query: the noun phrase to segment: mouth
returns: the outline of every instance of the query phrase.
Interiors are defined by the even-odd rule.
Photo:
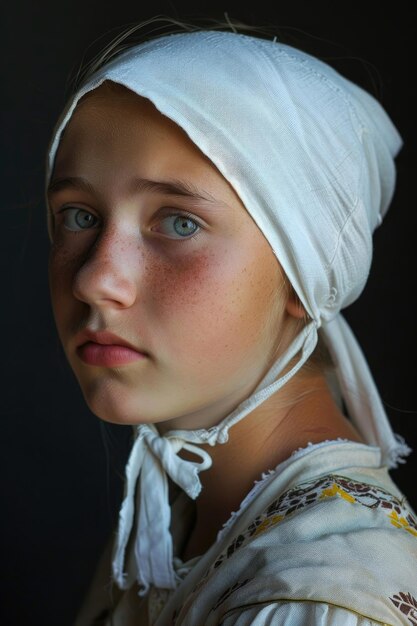
[[[109,331],[93,331],[89,329],[85,329],[78,338],[76,351],[81,360],[90,365],[111,367],[123,365],[140,360],[144,360],[149,357],[149,354],[141,348],[134,345],[122,338]]]
[[[124,365],[140,360],[145,360],[147,355],[123,345],[112,344],[105,345],[89,341],[77,347],[77,353],[81,360],[90,365],[99,366],[112,367]]]

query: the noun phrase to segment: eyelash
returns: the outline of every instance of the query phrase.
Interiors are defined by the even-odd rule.
[[[203,227],[194,217],[192,214],[186,211],[176,212],[172,211],[172,212],[166,214],[160,219],[163,220],[170,217],[180,217],[188,219],[194,223],[197,227],[195,232],[187,236],[182,237],[178,235],[178,238],[168,236],[168,238],[175,241],[184,240],[188,240],[196,238],[200,233],[200,232]],[[80,207],[63,207],[56,212],[59,213],[64,213],[68,211],[82,211],[94,217],[96,217],[87,210]],[[77,234],[86,230],[92,230],[89,228],[76,230],[69,228],[64,225],[66,229],[75,234]]]

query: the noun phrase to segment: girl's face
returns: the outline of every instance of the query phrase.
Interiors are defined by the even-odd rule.
[[[219,422],[253,391],[270,366],[281,336],[287,310],[273,305],[284,278],[272,249],[225,178],[177,125],[157,111],[151,102],[121,87],[103,85],[87,96],[76,109],[61,140],[48,197],[53,226],[53,242],[50,253],[49,274],[53,311],[62,346],[82,389],[87,404],[96,415],[109,422],[129,424],[170,421],[169,428],[207,428]],[[108,330],[147,354],[121,364],[88,361],[79,344],[87,340],[82,331],[87,328],[93,331]]]

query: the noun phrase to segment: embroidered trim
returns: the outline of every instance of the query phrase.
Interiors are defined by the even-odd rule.
[[[224,533],[239,516],[240,516],[253,500],[260,490],[269,483],[278,471],[282,471],[287,465],[316,449],[330,444],[341,443],[349,443],[350,440],[339,437],[336,439],[329,439],[316,443],[308,442],[307,446],[298,448],[291,453],[290,457],[274,468],[262,473],[260,480],[255,481],[252,488],[242,501],[238,510],[232,512],[228,520],[223,525],[219,532],[218,532],[216,541],[220,541]]]
[[[350,479],[341,475],[330,474],[320,478],[303,482],[286,491],[269,505],[267,509],[255,518],[244,532],[238,535],[207,571],[205,575],[198,584],[194,591],[198,589],[213,570],[218,568],[225,561],[233,555],[236,550],[249,541],[252,536],[257,536],[273,526],[279,523],[285,518],[308,506],[312,505],[323,499],[337,497],[352,504],[358,504],[373,509],[380,509],[384,511],[388,520],[394,527],[403,529],[417,538],[417,521],[406,507],[406,498],[404,497],[401,501],[395,496],[380,487]]]
[[[391,601],[401,612],[404,615],[408,618],[410,624],[417,625],[417,601],[410,593],[406,592],[399,592],[392,597],[388,597]]]
[[[284,519],[311,505],[328,498],[339,498],[350,504],[358,504],[374,510],[379,509],[385,513],[387,521],[395,527],[404,530],[417,538],[417,521],[406,506],[406,497],[400,499],[384,489],[371,484],[358,481],[336,474],[328,475],[302,482],[286,491],[253,520],[244,532],[235,537],[225,550],[221,553],[213,564],[209,567],[188,596],[184,604],[175,610],[173,616],[173,625],[184,607],[192,602],[192,597],[201,589],[212,572],[219,567],[254,536],[261,534]],[[402,606],[409,607],[410,621],[413,625],[417,626],[417,618],[414,618],[414,608],[410,602],[416,600],[409,594],[401,594],[390,599],[394,604],[398,600],[400,609],[404,613]],[[400,596],[404,595],[406,599]]]

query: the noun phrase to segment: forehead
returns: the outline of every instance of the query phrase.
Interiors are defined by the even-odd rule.
[[[98,87],[87,92],[78,102],[61,136],[60,149],[65,142],[65,138],[70,135],[72,139],[77,139],[81,133],[85,136],[96,134],[109,134],[113,131],[116,135],[124,131],[128,133],[140,132],[149,136],[152,132],[156,135],[163,136],[165,140],[174,140],[187,146],[189,151],[193,151],[196,155],[205,157],[198,148],[189,138],[183,129],[159,111],[149,99],[137,94],[124,86],[110,81],[106,81]]]
[[[106,168],[117,166],[125,176],[143,175],[148,178],[170,178],[181,179],[192,184],[201,185],[214,195],[222,194],[218,198],[247,210],[235,190],[210,159],[205,155],[180,126],[159,111],[150,100],[119,84],[107,80],[98,87],[86,93],[79,101],[62,135],[56,156],[53,178],[71,175],[84,175],[88,172],[97,171],[97,165],[104,172]]]
[[[69,123],[75,119],[102,114],[109,114],[111,110],[116,117],[118,112],[120,116],[124,116],[129,113],[134,113],[139,116],[142,114],[154,118],[162,124],[170,124],[181,132],[185,132],[168,118],[160,113],[152,102],[148,99],[138,94],[121,84],[106,80],[102,84],[83,95],[78,101]]]

